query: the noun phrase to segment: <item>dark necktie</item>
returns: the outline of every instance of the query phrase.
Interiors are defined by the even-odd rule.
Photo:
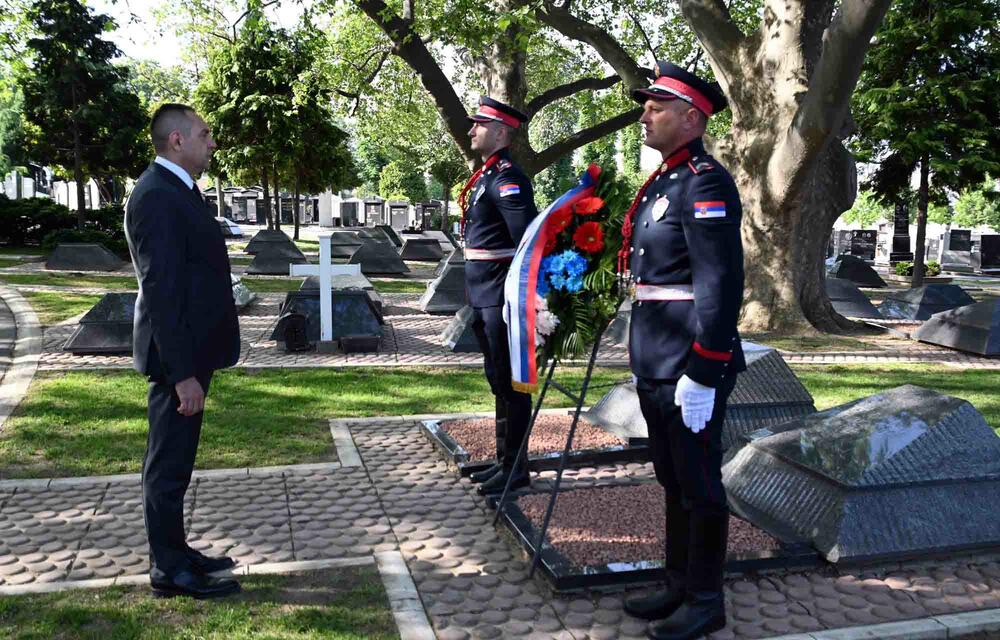
[[[204,199],[196,183],[192,183],[192,189],[195,194],[198,198],[198,199],[204,203]]]

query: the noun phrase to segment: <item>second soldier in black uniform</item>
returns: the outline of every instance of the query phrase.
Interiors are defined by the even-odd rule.
[[[525,460],[515,467],[514,462],[527,430],[531,412],[531,395],[513,390],[506,324],[503,318],[504,284],[515,249],[529,224],[537,214],[531,181],[512,161],[509,148],[516,130],[528,119],[523,113],[488,97],[482,97],[477,112],[468,118],[474,123],[469,132],[472,149],[482,157],[484,164],[467,183],[460,199],[463,210],[463,232],[465,239],[465,275],[468,301],[474,311],[473,328],[483,354],[485,373],[495,398],[496,418],[497,465],[472,476],[473,481],[482,483],[479,488],[481,495],[502,492],[510,476],[513,489],[531,484]]]
[[[744,281],[740,199],[733,178],[717,160],[706,154],[702,139],[709,116],[727,107],[719,88],[670,63],[659,62],[655,84],[633,94],[643,106],[644,143],[662,153],[663,163],[647,180],[626,216],[622,262],[629,264],[635,291],[631,317],[629,353],[641,409],[649,430],[649,442],[656,475],[666,494],[666,588],[649,596],[626,599],[625,610],[633,616],[653,620],[646,633],[656,640],[693,639],[726,626],[722,574],[726,555],[729,511],[721,478],[721,439],[726,401],[735,384],[736,373],[745,369],[737,327]]]

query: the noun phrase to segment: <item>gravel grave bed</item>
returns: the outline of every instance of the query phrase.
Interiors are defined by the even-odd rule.
[[[559,494],[547,534],[548,542],[576,566],[597,566],[614,562],[631,562],[663,559],[665,544],[665,510],[663,488],[656,484],[647,484],[574,490]],[[751,552],[780,548],[779,540],[744,520],[731,516],[729,528],[728,553]],[[518,498],[518,506],[536,528],[540,527],[548,504],[549,494],[532,494]]]
[[[478,418],[442,422],[441,427],[469,454],[469,461],[481,461],[494,459],[496,455],[495,422],[493,418]],[[529,444],[529,455],[535,455],[563,451],[573,417],[569,415],[539,415],[533,428]],[[574,436],[573,450],[598,449],[627,444],[622,439],[605,431],[581,418]]]

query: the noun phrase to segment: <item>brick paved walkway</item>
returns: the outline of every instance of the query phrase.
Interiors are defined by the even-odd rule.
[[[340,462],[276,469],[200,472],[188,496],[189,535],[192,545],[209,553],[229,553],[245,564],[291,560],[352,558],[400,548],[438,638],[445,640],[476,638],[642,638],[646,624],[622,613],[623,592],[588,593],[572,598],[554,597],[540,579],[529,580],[526,560],[507,534],[490,527],[490,517],[467,480],[460,480],[419,433],[416,419],[393,419],[337,422],[350,428],[356,452],[341,425],[338,443]],[[758,638],[1000,607],[1000,563],[997,556],[905,564],[860,573],[829,568],[807,573],[736,577],[726,582],[729,627],[711,638]],[[147,570],[137,476],[0,482],[0,594],[6,586],[110,576],[140,575]],[[567,487],[652,480],[647,465],[575,470]]]

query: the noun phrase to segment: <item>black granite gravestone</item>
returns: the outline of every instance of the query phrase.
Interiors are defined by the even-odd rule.
[[[944,346],[985,356],[1000,356],[1000,300],[992,298],[981,302],[934,314],[915,332],[913,337],[922,342]]]
[[[796,417],[815,412],[813,399],[776,350],[749,342],[742,342],[748,369],[738,376],[736,386],[729,398],[722,439],[724,448],[739,447],[743,434]],[[615,386],[588,411],[584,414],[589,421],[626,440],[644,439],[648,437],[647,426],[640,410],[635,385],[629,381]]]
[[[808,539],[830,561],[889,561],[925,554],[983,547],[995,547],[1000,541],[1000,438],[970,403],[926,389],[907,385],[750,434],[748,443],[722,470],[728,497],[736,511],[770,532]]]
[[[406,273],[410,271],[401,258],[396,252],[390,243],[384,242],[375,242],[368,240],[352,254],[349,260],[349,264],[359,264],[364,275],[397,275]]]
[[[982,272],[991,272],[1000,271],[1000,235],[990,234],[981,235],[980,254],[981,259],[980,268]]]
[[[427,288],[420,301],[420,309],[424,312],[430,314],[453,314],[459,311],[466,303],[465,278],[465,266],[463,262],[457,264],[447,265],[439,277],[428,284]]]
[[[438,263],[434,271],[434,276],[436,277],[440,276],[448,265],[464,265],[465,261],[464,257],[464,253],[460,248],[452,251]]]
[[[860,318],[883,319],[866,295],[851,281],[838,278],[826,277],[826,291],[833,307],[836,312],[846,317],[853,318]]]
[[[964,291],[960,286],[951,284],[929,284],[921,287],[887,292],[884,301],[879,305],[878,309],[882,316],[889,319],[926,320],[936,313],[972,304],[976,301]]]
[[[331,234],[331,258],[336,259],[349,259],[364,243],[358,235],[356,231],[336,231]]]
[[[439,242],[433,238],[415,237],[410,236],[404,239],[403,246],[400,253],[400,257],[404,260],[423,261],[430,261],[437,262],[445,255]]]
[[[874,261],[876,253],[877,235],[877,231],[873,230],[854,230],[851,237],[850,252],[851,255],[867,262]]]
[[[423,233],[424,236],[435,240],[441,245],[442,252],[445,254],[452,251],[458,247],[457,243],[445,232],[438,230],[425,230]]]
[[[849,280],[861,286],[871,288],[879,288],[887,286],[884,280],[864,260],[850,255],[839,255],[828,270],[828,276]]]
[[[632,302],[630,298],[626,298],[621,304],[615,317],[613,318],[605,332],[605,336],[619,344],[628,345],[629,335],[630,318]]]
[[[892,241],[892,249],[890,253],[889,260],[891,264],[907,261],[912,262],[914,259],[914,255],[911,249],[909,230],[909,212],[907,203],[897,203],[894,210],[893,225],[894,229]]]
[[[123,267],[125,263],[118,257],[101,244],[89,243],[64,243],[58,245],[48,257],[46,263],[46,269],[53,270],[82,271],[114,271]]]
[[[79,326],[64,344],[63,350],[78,355],[91,354],[114,355],[128,355],[132,353],[132,337],[134,314],[134,307],[138,294],[134,292],[107,293],[80,319]]]
[[[384,301],[381,295],[377,293],[371,281],[363,275],[332,275],[331,280],[331,291],[356,290],[362,290],[366,292],[379,313],[383,314]],[[299,291],[313,293],[318,296],[319,290],[319,276],[308,276],[300,286]]]
[[[478,341],[472,328],[473,312],[471,306],[464,306],[457,312],[443,332],[440,338],[442,343],[454,353],[477,353],[481,352]]]
[[[365,336],[382,338],[384,319],[366,290],[337,290],[332,292],[332,340],[338,340],[345,336]],[[320,301],[319,290],[288,292],[278,314],[296,313],[306,316],[306,335],[308,340],[314,343],[320,341]],[[279,322],[270,336],[271,340],[282,341],[283,332]]]
[[[285,244],[289,243],[294,244],[288,236],[283,231],[264,229],[256,233],[251,239],[244,250],[245,253],[253,255],[257,253],[261,247],[267,244]]]
[[[248,267],[246,273],[256,275],[289,275],[289,266],[295,264],[309,264],[300,251],[298,256],[293,252],[288,250],[287,245],[269,243],[260,245],[252,261]]]
[[[389,225],[376,225],[375,229],[380,230],[397,249],[401,248],[403,243],[396,231]]]
[[[224,219],[217,219],[220,229],[224,238],[230,238],[241,237],[242,234],[237,234],[232,228],[228,222]]]
[[[946,242],[941,254],[941,266],[944,271],[962,271],[969,272],[972,268],[972,230],[952,229],[945,234]]]

